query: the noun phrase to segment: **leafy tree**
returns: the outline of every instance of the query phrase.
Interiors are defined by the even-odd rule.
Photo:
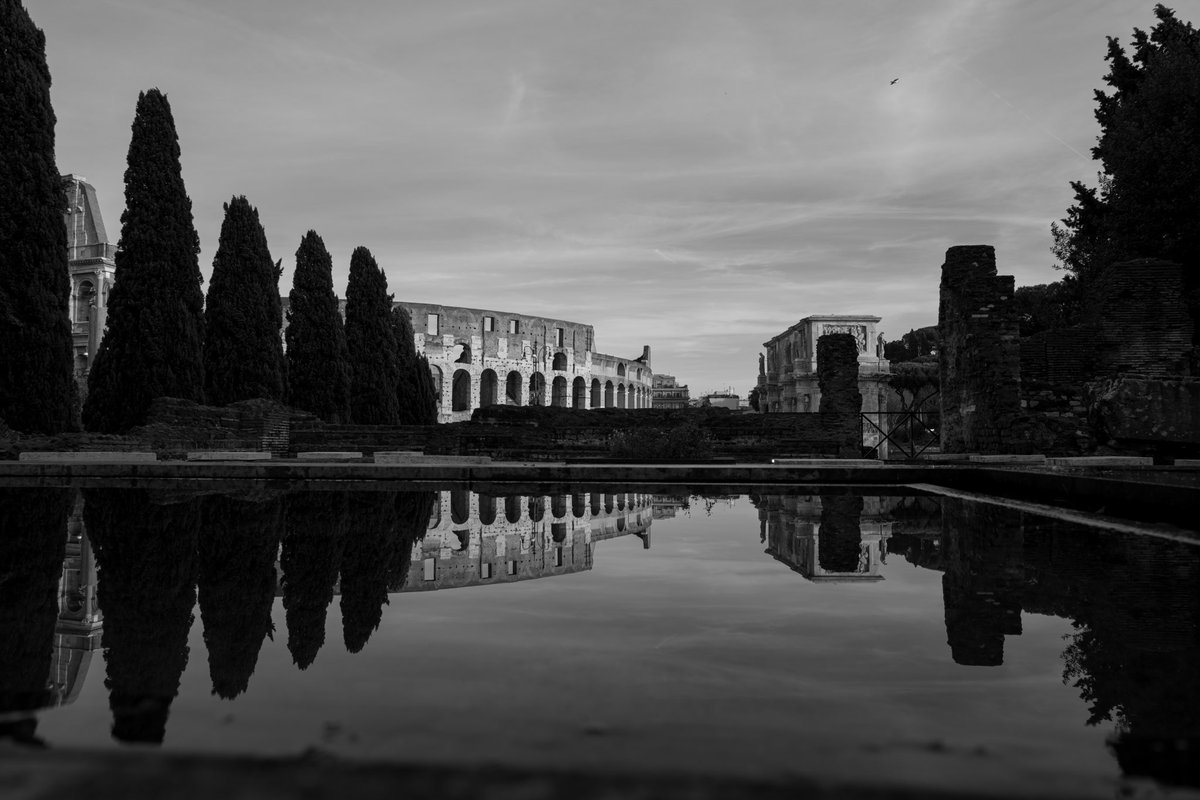
[[[114,717],[112,733],[118,741],[162,743],[167,719],[189,657],[188,639],[196,600],[195,564],[200,505],[196,498],[168,503],[144,490],[85,489],[84,521],[95,550],[98,567],[102,574],[96,596],[105,616],[104,639],[110,706]]]
[[[423,539],[428,528],[431,516],[438,501],[438,493],[431,491],[408,491],[397,493],[395,497],[396,516],[398,521],[395,530],[396,534],[392,540],[387,570],[387,584],[389,592],[397,592],[403,589],[406,583],[411,565],[412,552],[415,544]]]
[[[399,367],[399,377],[396,391],[398,399],[398,420],[400,424],[428,425],[437,423],[437,395],[428,359],[416,352],[414,331],[408,310],[400,306],[395,306],[391,313],[397,347]]]
[[[332,280],[332,260],[321,238],[311,229],[303,238],[297,253],[293,287],[289,295],[288,324],[285,334],[289,405],[311,412],[327,422],[344,423],[350,420],[349,394],[350,372],[345,335]]]
[[[277,262],[272,261],[258,213],[243,195],[224,205],[225,215],[208,291],[205,315],[204,367],[207,401],[218,406],[257,397],[283,401],[286,396],[286,364],[279,332],[282,327],[282,313],[278,285],[281,269]]]
[[[244,498],[213,496],[204,499],[198,553],[198,597],[213,693],[229,700],[245,691],[256,664],[264,639],[273,633],[272,612],[276,586],[275,561],[283,531],[285,506],[282,497]]]
[[[1167,259],[1183,264],[1194,317],[1200,303],[1200,217],[1195,210],[1200,207],[1200,33],[1191,24],[1180,21],[1171,10],[1160,4],[1155,7],[1156,25],[1148,32],[1134,29],[1131,54],[1126,52],[1115,37],[1108,37],[1109,72],[1104,79],[1112,92],[1096,91],[1096,117],[1102,131],[1092,152],[1104,167],[1097,189],[1073,181],[1075,202],[1060,225],[1053,225],[1054,251],[1062,267],[1077,276],[1085,287],[1106,266],[1126,259],[1148,257]]]
[[[204,330],[202,279],[198,264],[199,240],[193,224],[192,207],[182,179],[178,138],[167,97],[156,88],[139,94],[125,176],[125,210],[121,216],[122,230],[115,261],[115,283],[109,296],[106,330],[89,376],[88,396],[82,413],[86,429],[107,432],[123,431],[143,422],[153,398],[167,396],[202,402],[204,398],[203,360]]]
[[[750,391],[748,397],[748,402],[751,409],[756,412],[760,411],[760,407],[761,391],[759,387],[755,386]]]
[[[884,357],[892,363],[900,363],[913,360],[934,354],[938,346],[939,338],[937,326],[928,326],[918,329],[912,329],[900,339],[884,343]]]
[[[0,0],[0,95],[4,105],[0,117],[0,417],[17,430],[54,434],[75,426],[72,404],[72,338],[67,312],[70,294],[66,233],[62,216],[64,207],[63,188],[54,157],[55,116],[50,101],[50,76],[45,57],[45,38],[18,0]]]
[[[391,318],[392,297],[388,294],[386,277],[367,248],[358,246],[352,253],[347,291],[345,332],[350,368],[350,402],[351,420],[357,424],[393,425],[398,423],[398,400],[396,390],[399,378],[396,337]]]
[[[1066,328],[1078,320],[1080,301],[1078,291],[1078,281],[1069,275],[1066,279],[1057,282],[1017,288],[1014,297],[1014,309],[1020,325],[1020,336],[1025,337],[1048,330]]]

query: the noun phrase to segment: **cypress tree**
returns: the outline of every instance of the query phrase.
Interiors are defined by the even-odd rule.
[[[289,497],[286,514],[286,526],[280,557],[283,574],[282,591],[287,631],[287,646],[295,663],[302,671],[312,664],[325,640],[325,627],[328,607],[332,601],[341,563],[347,528],[348,498],[345,492],[303,491]]]
[[[393,538],[397,532],[396,493],[382,492],[354,493],[348,512],[348,533],[340,567],[341,607],[344,645],[351,654],[361,651],[382,620],[382,606],[388,603],[388,572]]]
[[[437,420],[437,398],[428,359],[416,353],[414,331],[408,311],[397,305],[392,311],[392,320],[397,346],[399,369],[399,378],[396,389],[399,413],[399,424],[435,424]]]
[[[165,396],[203,402],[203,299],[198,261],[199,241],[193,222],[191,202],[186,192],[180,168],[180,150],[171,110],[165,95],[155,88],[139,94],[125,176],[125,200],[114,285],[110,293],[106,330],[89,377],[88,397],[82,412],[86,429],[107,432],[122,431],[143,422],[153,398]]]
[[[288,324],[285,334],[289,405],[308,411],[331,423],[350,422],[349,395],[350,375],[345,335],[332,282],[332,260],[320,237],[311,229],[304,237],[297,252],[293,286],[289,295]]]
[[[0,0],[0,155],[0,417],[16,430],[54,434],[74,426],[72,407],[72,337],[67,312],[70,294],[66,233],[63,222],[64,194],[54,155],[55,116],[50,101],[50,76],[45,57],[45,38],[18,0]]]
[[[255,398],[267,398],[283,402],[286,396],[286,364],[279,332],[282,327],[282,313],[278,285],[280,268],[272,261],[258,213],[243,195],[224,205],[225,214],[208,291],[205,314],[204,368],[206,396],[209,403],[219,405]]]
[[[395,425],[398,421],[398,401],[396,389],[399,378],[396,341],[391,316],[392,297],[387,292],[386,277],[367,248],[358,246],[352,254],[347,292],[345,331],[351,372],[350,395],[351,419],[355,424]]]

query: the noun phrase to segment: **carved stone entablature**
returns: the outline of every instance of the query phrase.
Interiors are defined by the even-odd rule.
[[[865,325],[848,325],[824,324],[822,327],[822,335],[828,334],[845,333],[852,335],[858,344],[859,353],[867,353],[867,329]]]

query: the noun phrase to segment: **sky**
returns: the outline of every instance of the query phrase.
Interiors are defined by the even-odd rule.
[[[872,314],[888,340],[937,320],[939,270],[948,246],[995,245],[1000,274],[1014,274],[1018,286],[1056,281],[1050,226],[1072,204],[1071,180],[1096,181],[1094,90],[1104,87],[1106,35],[1128,42],[1134,28],[1153,27],[1153,3],[1130,0],[663,1],[489,0],[431,3],[384,0],[24,0],[33,20],[46,33],[59,171],[85,176],[96,188],[111,239],[118,239],[130,129],[138,93],[157,86],[172,105],[201,246],[200,269],[209,278],[226,201],[243,194],[258,208],[274,258],[284,259],[281,292],[290,289],[295,250],[306,230],[317,230],[333,256],[335,290],[344,297],[351,251],[362,244],[375,254],[396,299],[516,312],[593,324],[599,352],[632,358],[651,345],[654,371],[673,374],[696,395],[730,388],[743,396],[754,384],[763,343],[810,314]],[[1200,21],[1200,0],[1170,4],[1183,20]]]

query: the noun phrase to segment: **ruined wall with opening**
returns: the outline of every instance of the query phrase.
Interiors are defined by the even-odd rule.
[[[859,389],[859,345],[850,333],[835,333],[820,336],[816,342],[817,364],[817,378],[820,391],[819,413],[824,414],[837,414],[857,418],[862,409],[863,397]],[[853,424],[836,424],[832,433],[839,440],[838,457],[857,457],[861,455],[862,436],[861,421]]]

